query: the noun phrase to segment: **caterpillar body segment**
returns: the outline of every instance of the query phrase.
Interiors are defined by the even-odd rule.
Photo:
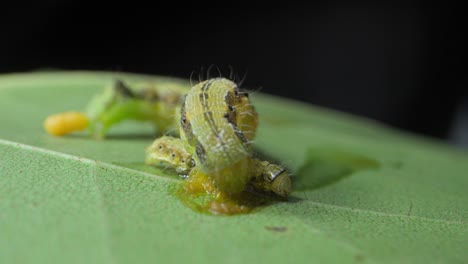
[[[238,94],[237,85],[232,81],[222,78],[217,78],[205,81],[194,86],[186,96],[181,108],[181,137],[188,143],[189,147],[195,154],[195,161],[201,172],[209,175],[214,184],[218,189],[230,193],[235,193],[243,191],[252,174],[253,166],[252,162],[253,150],[251,145],[244,132],[239,126],[244,119],[239,116],[236,107],[249,103],[248,101],[242,101]]]

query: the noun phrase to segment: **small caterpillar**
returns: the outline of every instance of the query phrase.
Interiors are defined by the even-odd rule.
[[[87,107],[86,115],[80,115],[86,119],[90,133],[97,138],[104,138],[109,128],[116,124],[128,119],[132,119],[151,122],[160,132],[173,131],[175,135],[180,134],[180,138],[165,136],[156,139],[146,150],[145,163],[156,166],[173,168],[178,174],[189,175],[184,187],[187,195],[211,194],[213,198],[210,207],[212,212],[225,214],[244,213],[251,210],[234,199],[249,188],[286,198],[292,190],[289,176],[285,169],[278,165],[255,158],[252,141],[255,137],[258,120],[258,115],[247,94],[241,91],[234,82],[224,78],[213,78],[195,85],[185,94],[186,90],[179,86],[175,87],[155,86],[149,83],[136,84],[130,87],[121,81],[117,81],[110,87],[105,88],[103,92],[96,95]],[[84,121],[77,117],[75,126],[59,122],[45,125],[48,132],[54,135],[64,135],[84,126]]]

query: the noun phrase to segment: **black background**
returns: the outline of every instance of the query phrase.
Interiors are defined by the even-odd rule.
[[[465,47],[462,41],[466,32],[460,20],[462,8],[450,5],[426,6],[412,1],[373,4],[369,3],[335,2],[326,1],[297,5],[287,3],[263,5],[236,2],[200,3],[169,2],[143,6],[137,3],[99,5],[74,1],[46,2],[3,8],[0,18],[2,35],[0,45],[0,73],[18,72],[42,69],[79,69],[134,72],[177,76],[187,78],[212,64],[218,66],[224,74],[229,74],[230,65],[241,78],[248,70],[245,87],[287,97],[376,119],[396,127],[435,137],[447,138],[456,108],[466,94],[465,72],[462,59]],[[218,73],[215,67],[211,74]]]

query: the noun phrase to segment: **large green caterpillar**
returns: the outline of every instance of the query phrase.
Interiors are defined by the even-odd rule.
[[[96,137],[103,138],[110,127],[127,119],[150,121],[160,132],[173,131],[175,136],[180,132],[180,138],[165,136],[158,138],[146,150],[146,163],[155,166],[171,167],[181,174],[189,175],[184,188],[187,194],[196,196],[202,193],[211,194],[213,198],[209,210],[218,213],[240,213],[250,210],[232,199],[249,189],[274,194],[281,197],[288,197],[291,185],[288,173],[281,166],[255,158],[255,154],[251,143],[255,136],[258,120],[258,116],[246,92],[242,92],[233,81],[223,78],[213,78],[195,85],[185,94],[186,90],[179,86],[155,86],[149,83],[134,84],[131,88],[121,81],[117,81],[110,87],[95,96],[88,106],[85,116],[89,119],[89,131]],[[50,131],[62,125],[59,121],[48,125],[46,120],[46,129]],[[67,129],[57,129],[63,132]]]

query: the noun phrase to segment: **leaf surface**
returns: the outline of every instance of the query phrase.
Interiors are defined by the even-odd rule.
[[[0,79],[0,263],[147,263],[175,261],[179,263],[316,263],[462,263],[468,261],[468,157],[466,153],[438,142],[393,130],[375,122],[288,100],[255,93],[251,98],[259,113],[260,125],[256,143],[261,153],[286,165],[293,175],[294,191],[290,200],[260,208],[251,214],[227,217],[200,214],[184,206],[173,193],[181,181],[174,175],[143,165],[144,149],[153,139],[151,126],[143,123],[126,122],[111,130],[109,139],[98,141],[91,139],[84,133],[58,138],[47,135],[42,128],[42,122],[49,114],[71,110],[82,110],[93,94],[117,77],[127,80],[152,80],[159,83],[176,82],[188,86],[185,80],[142,75],[87,72],[53,72],[3,75]]]

